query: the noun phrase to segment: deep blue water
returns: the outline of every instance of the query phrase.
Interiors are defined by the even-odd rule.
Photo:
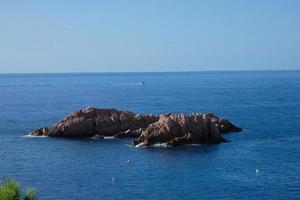
[[[300,199],[300,71],[279,71],[277,72],[214,72],[170,73],[80,74],[30,74],[0,75],[0,179],[14,177],[23,185],[37,187],[39,199],[74,199],[78,200],[99,199]],[[127,146],[128,140],[107,140],[35,138],[24,137],[30,130],[54,123],[73,111],[87,106],[104,107],[113,107],[141,113],[182,112],[213,112],[232,121],[246,130],[241,133],[224,135],[231,142],[218,145],[206,145],[198,147],[160,148],[133,148]],[[145,81],[145,85],[138,85],[139,81]],[[133,164],[127,164],[128,158]],[[256,169],[261,171],[256,176]]]

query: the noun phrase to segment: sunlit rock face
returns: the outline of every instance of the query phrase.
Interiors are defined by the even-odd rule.
[[[157,121],[159,117],[154,115],[141,115],[126,111],[121,111],[114,109],[98,109],[89,107],[89,108],[82,110],[77,111],[66,117],[58,123],[53,125],[49,127],[45,127],[34,131],[30,134],[37,136],[63,137],[91,137],[97,135],[108,136],[112,136],[123,133],[129,135],[134,131],[142,128],[146,128],[148,125]]]
[[[238,132],[242,130],[225,119],[221,119],[211,113],[206,114],[194,113],[188,115],[182,114],[163,114],[159,116],[155,115],[145,115],[137,114],[127,111],[121,111],[114,109],[99,109],[89,107],[89,108],[77,111],[66,117],[62,120],[52,126],[41,128],[30,133],[31,135],[38,136],[61,137],[92,137],[100,139],[107,136],[112,136],[116,138],[132,137],[137,138],[132,141],[132,145],[141,146],[150,146],[159,143],[164,143],[169,146],[174,146],[195,143],[199,144],[206,143],[218,143],[226,141],[221,134],[231,132]]]
[[[144,129],[139,137],[135,140],[133,142],[134,145],[146,146],[150,146],[157,143],[165,143],[170,146],[174,146],[186,144],[218,143],[227,141],[222,137],[221,133],[232,132],[238,132],[242,130],[235,126],[227,120],[221,119],[211,113],[208,114],[194,113],[188,115],[180,114],[166,114],[160,115],[159,121],[149,125],[146,129]]]

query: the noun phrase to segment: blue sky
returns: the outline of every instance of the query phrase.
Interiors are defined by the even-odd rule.
[[[294,0],[172,0],[128,0],[98,1],[34,0],[0,0],[0,73],[21,72],[94,72],[147,71],[241,70],[300,69],[300,1]]]

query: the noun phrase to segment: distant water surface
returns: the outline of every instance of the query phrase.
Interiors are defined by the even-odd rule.
[[[40,200],[55,199],[93,200],[98,199],[264,199],[300,199],[300,71],[278,71],[276,72],[200,72],[178,73],[128,73],[62,74],[26,74],[0,75],[0,179],[14,177],[23,185],[36,186]],[[103,107],[110,107],[142,113],[183,112],[213,112],[232,121],[245,129],[242,133],[224,135],[231,142],[219,145],[171,148],[132,148],[127,146],[128,140],[111,140],[34,138],[22,137],[33,129],[55,123],[71,112],[88,106]],[[131,160],[131,165],[126,161]],[[255,173],[259,168],[259,174]]]

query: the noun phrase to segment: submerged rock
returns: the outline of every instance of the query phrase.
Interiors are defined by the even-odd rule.
[[[31,135],[38,136],[63,137],[93,137],[99,139],[109,136],[112,136],[116,138],[133,137],[137,139],[132,141],[132,145],[139,146],[150,146],[159,143],[164,143],[169,146],[175,146],[187,144],[218,143],[224,142],[226,141],[221,134],[231,132],[238,132],[242,130],[241,128],[237,127],[227,120],[218,118],[218,117],[211,113],[206,114],[194,113],[188,115],[182,114],[163,114],[159,116],[155,115],[143,115],[137,114],[127,111],[121,111],[114,109],[98,109],[89,107],[89,108],[72,113],[72,114],[59,122],[49,127],[41,128],[30,133]]]

